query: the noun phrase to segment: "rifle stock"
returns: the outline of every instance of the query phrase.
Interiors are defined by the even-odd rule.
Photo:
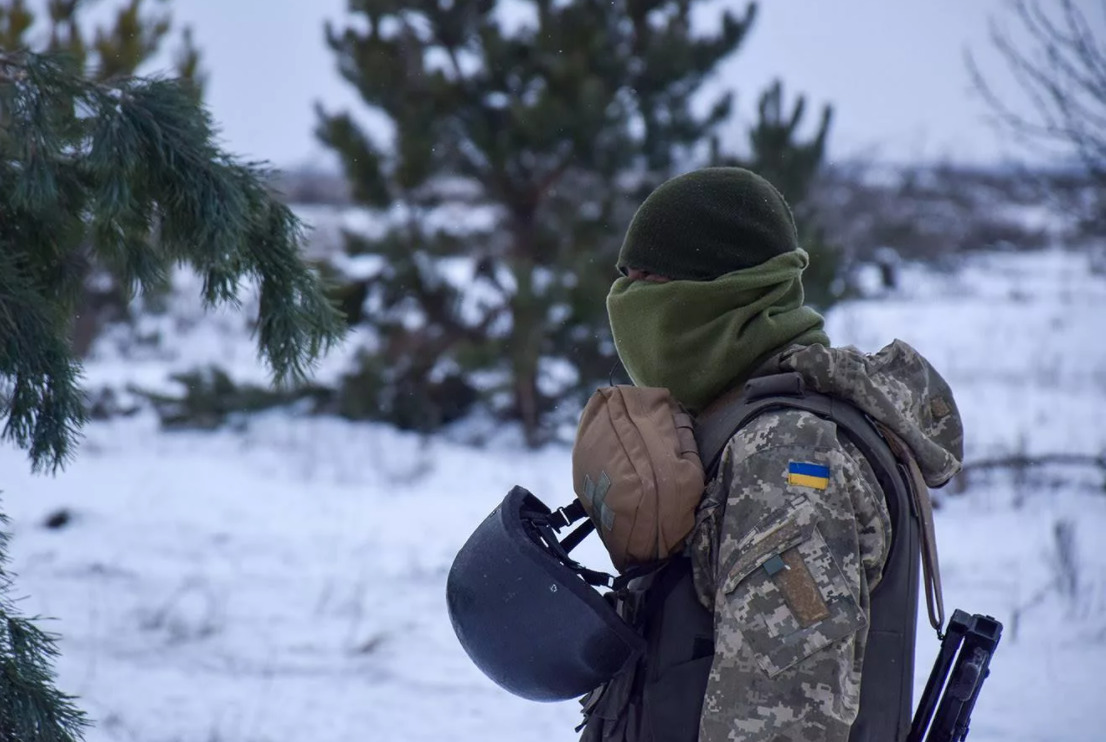
[[[1001,637],[1002,624],[990,616],[972,615],[957,609],[951,618],[937,658],[916,712],[907,742],[961,742],[968,734],[970,718],[983,683],[989,674],[989,664]]]

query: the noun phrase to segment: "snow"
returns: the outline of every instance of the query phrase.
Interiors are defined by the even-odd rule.
[[[470,664],[453,635],[444,606],[444,576],[461,542],[514,483],[526,486],[552,505],[570,499],[570,450],[558,445],[531,453],[503,429],[482,449],[380,427],[275,410],[212,433],[160,431],[151,412],[91,424],[76,461],[56,478],[32,476],[24,455],[10,446],[0,448],[2,504],[12,519],[12,559],[24,611],[56,618],[46,625],[62,634],[59,683],[97,720],[88,742],[218,742],[397,740],[536,740],[560,742],[576,739],[577,704],[534,704],[503,693]],[[841,305],[827,319],[834,342],[874,350],[898,336],[924,352],[950,380],[966,420],[968,462],[1003,453],[1106,453],[1106,347],[1100,340],[1106,284],[1086,254],[1052,250],[1038,253],[978,255],[953,275],[906,265],[900,292]],[[1106,659],[1106,555],[1098,546],[1106,521],[1103,473],[1069,468],[1018,485],[1001,474],[975,480],[963,495],[942,492],[936,516],[947,607],[995,615],[1007,627],[973,719],[971,742],[1088,741],[1100,739],[1100,681]],[[196,311],[144,319],[167,340],[145,355],[105,342],[86,370],[90,383],[121,386],[138,380],[161,387],[171,372],[210,361],[233,368],[235,378],[266,378],[249,337],[248,313],[204,317]],[[1059,558],[1054,530],[1058,521],[1074,523],[1081,590],[1073,601],[1056,589]],[[921,690],[938,646],[922,612],[919,622],[916,686]],[[60,507],[74,512],[69,526],[52,531],[41,524]],[[597,544],[582,546],[591,564],[602,566]]]

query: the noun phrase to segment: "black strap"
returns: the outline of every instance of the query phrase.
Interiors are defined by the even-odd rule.
[[[577,499],[571,503],[548,514],[537,512],[524,513],[523,517],[538,525],[550,527],[554,531],[558,531],[588,516],[582,503]],[[558,541],[559,551],[563,550],[566,556],[595,529],[592,519],[588,518],[584,522],[563,539]]]
[[[581,577],[584,581],[593,586],[612,588],[619,582],[619,578],[602,571],[587,568],[572,559],[568,553],[591,531],[587,526],[589,522],[582,525],[562,541],[557,536],[556,531],[580,518],[572,504],[551,513],[544,513],[537,511],[523,511],[522,516],[523,521],[528,524],[535,536],[541,540],[563,564]],[[579,512],[584,513],[581,505]]]
[[[549,515],[549,524],[556,530],[566,527],[588,515],[582,503],[578,500],[574,500],[571,504],[565,506],[558,509]]]
[[[633,581],[648,577],[667,564],[667,559],[648,564],[631,566],[617,576],[598,570],[592,570],[571,559],[569,553],[595,529],[594,523],[589,517],[561,540],[554,533],[588,515],[579,500],[550,513],[535,511],[523,512],[523,520],[530,523],[537,534],[563,563],[591,585],[608,588],[616,592],[627,588]]]
[[[754,378],[718,399],[695,419],[695,434],[700,456],[708,481],[716,474],[722,452],[733,434],[759,414],[773,408],[783,406],[780,401],[801,400],[806,396],[805,384],[800,374],[792,372]]]
[[[612,588],[617,591],[626,588],[631,588],[636,591],[646,591],[658,573],[670,564],[671,559],[663,559],[650,563],[633,565],[624,570],[614,581]]]
[[[592,532],[596,529],[594,523],[589,517],[585,522],[578,526],[567,536],[561,540],[561,545],[566,552],[570,552]]]

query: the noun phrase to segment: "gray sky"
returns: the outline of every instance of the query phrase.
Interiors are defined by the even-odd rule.
[[[979,162],[1006,159],[1016,151],[984,121],[984,107],[971,90],[962,55],[968,45],[978,49],[981,66],[1000,74],[1003,69],[986,42],[988,16],[1003,16],[1003,0],[762,0],[757,27],[720,75],[720,82],[739,89],[737,114],[741,123],[752,121],[757,94],[776,76],[783,80],[788,93],[806,92],[814,114],[824,100],[835,104],[835,122],[830,139],[833,158],[865,153],[895,160],[946,158]],[[266,159],[282,167],[330,161],[313,137],[314,101],[321,101],[330,109],[361,108],[352,90],[336,75],[334,59],[323,40],[323,19],[344,20],[346,0],[176,0],[172,5],[176,22],[192,24],[210,76],[208,101],[231,149],[241,155]],[[1080,0],[1096,23],[1103,23],[1100,0]]]

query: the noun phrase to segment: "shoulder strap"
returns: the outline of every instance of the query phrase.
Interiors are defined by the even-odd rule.
[[[923,578],[927,601],[927,609],[931,625],[935,629],[940,640],[944,639],[945,614],[932,508],[927,486],[917,461],[910,449],[900,437],[885,426],[877,424],[888,445],[898,458],[906,466],[907,481],[921,526],[920,533]]]
[[[716,475],[724,448],[733,435],[757,416],[769,410],[787,408],[805,410],[830,420],[841,428],[872,466],[889,501],[894,499],[895,489],[904,488],[906,496],[897,498],[920,519],[920,544],[928,613],[931,624],[941,639],[945,617],[943,597],[931,506],[927,489],[915,458],[905,443],[885,427],[876,423],[851,404],[829,396],[807,391],[802,377],[795,371],[754,378],[711,405],[696,421],[696,436],[708,481]]]
[[[792,372],[759,377],[750,380],[744,385],[724,395],[714,402],[695,419],[695,434],[700,456],[708,481],[714,477],[724,448],[733,435],[759,414],[774,408],[790,406],[790,402],[801,400],[806,396],[805,384],[800,374]]]

